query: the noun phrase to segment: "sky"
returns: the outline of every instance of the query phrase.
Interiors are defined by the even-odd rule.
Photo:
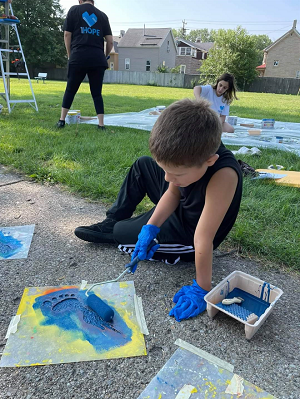
[[[274,41],[292,28],[293,21],[297,20],[297,29],[300,33],[300,0],[185,0],[153,0],[149,1],[141,0],[95,0],[95,6],[108,15],[113,35],[118,35],[121,30],[126,30],[130,28],[143,28],[145,23],[146,28],[172,28],[179,29],[183,27],[183,21],[187,22],[185,26],[187,33],[191,30],[207,28],[208,29],[234,29],[239,25],[246,29],[248,33],[257,35],[266,34]],[[66,11],[73,5],[79,4],[77,0],[60,0],[61,5]]]

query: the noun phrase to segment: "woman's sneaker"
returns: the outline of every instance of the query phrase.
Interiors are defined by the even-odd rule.
[[[80,226],[75,229],[75,235],[79,238],[85,241],[97,243],[115,243],[113,235],[113,230],[114,226],[117,222],[117,220],[110,218],[106,218],[104,221],[90,226]]]

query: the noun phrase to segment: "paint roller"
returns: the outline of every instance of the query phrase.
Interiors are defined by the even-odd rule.
[[[85,294],[87,297],[86,303],[97,315],[107,322],[112,322],[114,316],[114,312],[112,308],[108,305],[99,297],[95,294],[88,294],[95,286],[109,283],[116,282],[123,277],[124,274],[131,272],[133,268],[140,260],[137,255],[130,263],[126,264],[125,269],[116,279],[102,282],[94,284],[87,290]],[[147,252],[149,252],[153,246],[157,244],[158,241],[152,240],[147,249]]]

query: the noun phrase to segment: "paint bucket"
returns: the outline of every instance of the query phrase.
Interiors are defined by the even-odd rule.
[[[81,113],[81,111],[79,110],[72,110],[72,112],[77,112],[77,123],[80,123]]]
[[[276,139],[276,143],[283,143],[283,137],[281,136],[276,136],[275,141]]]
[[[156,106],[156,112],[157,110],[160,114],[166,107],[167,106]]]
[[[227,116],[227,121],[230,125],[235,126],[233,125],[237,125],[237,116]]]
[[[273,129],[275,124],[275,119],[262,119],[261,126],[262,129]]]
[[[80,115],[79,113],[79,118],[78,116],[78,110],[70,110],[67,115],[66,118],[65,122],[68,124],[75,124],[79,122]],[[79,112],[80,113],[80,110]]]

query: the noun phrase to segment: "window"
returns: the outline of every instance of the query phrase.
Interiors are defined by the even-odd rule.
[[[114,70],[114,62],[110,62],[110,70]]]
[[[278,66],[279,62],[279,60],[274,60],[274,61],[273,65],[276,66]]]
[[[196,57],[196,49],[192,49],[191,47],[179,47],[178,50],[178,55],[185,56],[191,56]]]
[[[130,59],[129,58],[125,58],[125,70],[130,70]]]
[[[167,52],[170,52],[170,43],[168,40],[167,45]]]
[[[185,74],[186,69],[186,65],[180,65],[180,73]]]
[[[297,71],[296,74],[296,78],[299,79],[300,79],[300,71]]]
[[[151,62],[149,60],[147,61],[146,62],[146,71],[150,71]]]

